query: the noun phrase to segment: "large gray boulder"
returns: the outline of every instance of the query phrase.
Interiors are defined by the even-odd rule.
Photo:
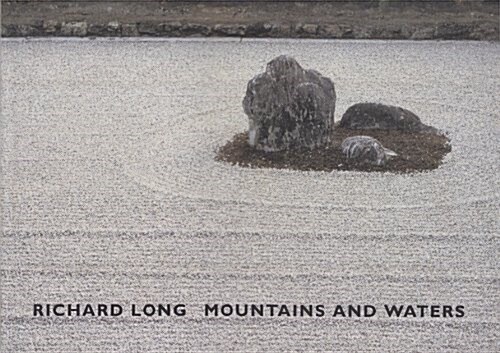
[[[358,103],[347,109],[339,123],[339,127],[351,129],[370,129],[395,130],[418,133],[426,132],[437,132],[437,129],[426,125],[421,122],[419,117],[410,111],[400,107],[373,103]]]
[[[336,95],[333,82],[316,71],[303,69],[294,58],[287,56],[279,56],[267,64],[266,71],[256,76],[248,82],[246,94],[243,101],[243,108],[249,119],[249,144],[260,150],[269,151],[278,151],[298,147],[314,148],[329,142],[334,123],[334,115]]]
[[[380,166],[384,166],[389,158],[398,154],[382,146],[382,144],[377,140],[368,136],[354,136],[346,138],[342,143],[341,148],[343,153],[347,158],[350,161],[360,164]]]

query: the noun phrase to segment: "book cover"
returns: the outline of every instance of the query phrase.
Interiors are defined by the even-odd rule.
[[[119,21],[99,29],[70,16],[63,24],[47,16],[39,29],[32,23],[24,30],[43,31],[38,38],[22,36],[19,17],[5,17],[1,45],[2,203],[1,284],[2,352],[440,352],[495,352],[498,348],[499,283],[498,278],[498,135],[500,66],[498,41],[351,39],[319,38],[319,27],[302,26],[286,38],[252,38],[251,32],[230,37],[234,26],[210,27],[210,36],[185,38],[187,29],[172,23],[177,38],[150,38],[144,26],[131,27]],[[122,38],[92,38],[91,30],[119,30]]]

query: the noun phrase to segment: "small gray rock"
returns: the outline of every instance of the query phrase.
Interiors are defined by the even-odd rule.
[[[213,28],[214,33],[217,34],[229,36],[244,36],[246,32],[247,26],[245,25],[232,24],[228,25],[224,24],[216,24]]]
[[[163,36],[170,37],[179,36],[186,35],[182,33],[183,29],[187,27],[180,22],[165,22],[167,23],[162,23],[159,25],[160,31],[160,35]]]
[[[341,148],[343,153],[348,159],[357,163],[379,166],[383,166],[391,156],[396,156],[396,153],[382,146],[382,144],[377,140],[368,136],[354,136],[346,138],[342,143]]]
[[[265,72],[254,77],[247,85],[247,90],[243,103],[244,110],[249,118],[249,143],[256,148],[265,151],[278,151],[296,147],[314,148],[328,142],[334,125],[334,113],[336,96],[333,81],[312,70],[304,70],[294,58],[287,56],[279,56],[268,63],[267,67]]]
[[[307,23],[307,24],[298,23],[294,26],[294,30],[297,34],[302,35],[316,35],[318,31],[318,25],[314,24]]]
[[[195,23],[187,23],[182,25],[181,26],[179,30],[180,30],[183,36],[207,36],[211,34],[211,29],[209,26]],[[175,28],[175,24],[171,24],[172,28]]]
[[[63,22],[61,25],[61,35],[66,36],[75,36],[82,37],[86,35],[87,33],[88,27],[87,22],[83,21],[81,22]]]
[[[129,23],[131,24],[123,24],[121,30],[122,36],[127,37],[134,37],[139,36],[139,32],[137,26],[137,24],[133,23]]]
[[[37,31],[35,27],[31,25],[21,24],[17,25],[14,25],[10,27],[13,29],[13,33],[15,33],[15,36],[21,36],[26,37],[36,35]]]
[[[421,122],[419,117],[410,111],[399,107],[373,103],[357,103],[346,110],[339,124],[339,127],[351,129],[368,129],[397,130],[407,132],[438,132],[435,128],[426,125]]]
[[[157,36],[159,32],[159,28],[157,28],[162,26],[155,23],[146,22],[144,23],[139,23],[138,26],[138,31],[140,34]]]
[[[43,31],[48,34],[55,34],[59,26],[59,24],[57,21],[53,20],[44,20],[42,26]]]
[[[92,23],[88,26],[88,29],[87,34],[91,36],[106,36],[108,35],[106,27],[102,24],[98,24]]]
[[[106,27],[107,27],[107,32],[112,35],[114,35],[116,36],[121,34],[122,27],[120,23],[117,21],[112,21],[108,23]]]
[[[328,38],[339,38],[342,36],[342,32],[340,26],[338,25],[326,24],[322,24],[324,25],[319,25],[318,30],[318,32],[321,37]]]
[[[420,40],[433,39],[435,31],[435,28],[433,27],[425,27],[427,28],[422,28],[415,31],[414,32],[411,36],[410,39],[415,40]]]

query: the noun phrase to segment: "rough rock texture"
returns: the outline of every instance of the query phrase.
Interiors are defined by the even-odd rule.
[[[419,117],[410,111],[399,107],[373,103],[357,103],[346,110],[339,124],[340,127],[351,129],[369,129],[398,130],[408,132],[432,132],[436,133],[437,129],[426,125],[421,122]]]
[[[268,151],[278,151],[296,147],[304,147],[311,148],[322,145],[328,141],[334,124],[334,113],[336,96],[333,82],[316,71],[303,69],[296,60],[288,56],[279,56],[268,63],[267,67],[265,72],[254,77],[248,84],[246,94],[243,101],[244,112],[249,116],[249,143],[258,149]]]
[[[87,35],[88,31],[88,26],[86,22],[84,21],[80,21],[82,22],[63,22],[61,25],[61,35],[66,36],[73,36],[82,37]],[[51,33],[54,33],[54,29],[58,27],[54,23],[50,28]]]
[[[374,138],[367,136],[353,136],[347,138],[342,142],[341,147],[343,153],[348,159],[357,163],[384,166],[389,157],[398,155],[396,153],[388,149],[384,148],[380,142]]]

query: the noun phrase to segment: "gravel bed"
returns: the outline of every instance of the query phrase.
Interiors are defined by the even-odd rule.
[[[493,310],[499,304],[498,253],[499,168],[498,137],[500,62],[500,43],[292,40],[2,40],[3,195],[2,278],[3,352],[67,352],[264,351],[409,352],[492,352],[497,348],[499,325]],[[339,171],[325,172],[242,168],[213,160],[217,149],[248,126],[241,104],[248,80],[279,54],[293,55],[304,67],[315,69],[334,80],[337,93],[336,121],[354,103],[366,101],[402,106],[418,114],[425,123],[447,132],[454,147],[436,170],[414,174],[398,174]],[[201,306],[205,303],[319,303],[331,308],[337,304],[422,304],[465,305],[465,318],[369,319],[203,318]],[[32,318],[31,311],[34,302],[188,303],[191,314],[182,318]]]

